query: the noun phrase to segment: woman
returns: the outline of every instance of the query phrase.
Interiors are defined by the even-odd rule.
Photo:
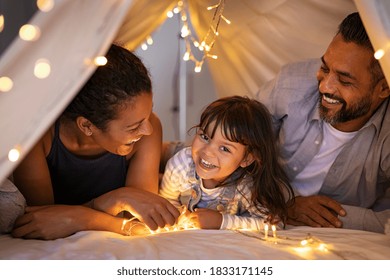
[[[154,230],[165,225],[173,225],[179,214],[178,210],[166,200],[156,194],[158,190],[158,172],[161,150],[162,132],[160,120],[152,111],[152,89],[149,74],[142,62],[133,54],[120,46],[112,45],[106,56],[108,60],[107,64],[98,68],[94,74],[55,123],[43,136],[19,165],[13,174],[15,183],[25,197],[28,205],[25,214],[17,220],[12,233],[14,237],[49,239],[65,237],[82,230],[105,230],[125,234],[123,227],[125,220],[117,214],[128,212]]]

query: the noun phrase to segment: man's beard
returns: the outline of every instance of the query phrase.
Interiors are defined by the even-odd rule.
[[[319,96],[319,113],[321,118],[325,121],[332,125],[339,123],[347,122],[358,118],[368,113],[371,107],[372,103],[371,99],[367,98],[363,98],[359,100],[353,104],[347,110],[347,105],[344,99],[335,96],[330,94],[326,93],[324,95],[328,97],[339,101],[342,105],[341,109],[332,115],[328,115],[330,110],[322,105],[322,98],[323,94],[320,93]]]

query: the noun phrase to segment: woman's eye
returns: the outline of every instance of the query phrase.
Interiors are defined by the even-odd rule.
[[[133,129],[130,129],[126,132],[130,133],[134,133],[138,131],[139,127],[139,126]]]

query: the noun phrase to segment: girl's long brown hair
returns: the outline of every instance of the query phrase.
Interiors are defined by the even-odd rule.
[[[213,138],[215,133],[216,129],[220,127],[225,138],[233,142],[237,142],[246,146],[246,152],[252,154],[255,162],[244,168],[239,167],[241,175],[236,178],[237,184],[247,173],[253,178],[254,186],[252,194],[252,201],[260,211],[267,215],[269,222],[275,223],[281,220],[285,223],[287,218],[287,201],[293,197],[293,192],[285,173],[278,161],[278,151],[272,127],[270,113],[264,105],[256,100],[241,96],[231,96],[216,100],[209,105],[201,114],[200,123],[195,127],[207,132],[209,137]],[[268,210],[266,214],[261,206],[266,207]]]

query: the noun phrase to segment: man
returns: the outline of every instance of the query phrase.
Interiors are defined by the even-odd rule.
[[[390,217],[390,122],[389,87],[379,64],[374,57],[374,51],[358,13],[353,13],[343,20],[336,35],[321,59],[310,60],[285,66],[275,79],[266,84],[257,94],[259,100],[267,106],[273,117],[274,126],[280,147],[281,161],[295,191],[295,203],[290,206],[288,223],[294,225],[306,225],[318,227],[339,227],[372,231],[384,233],[384,225]]]

